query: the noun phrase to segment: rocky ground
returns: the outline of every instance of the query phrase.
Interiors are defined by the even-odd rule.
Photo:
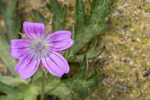
[[[112,15],[111,17],[112,25],[110,30],[108,30],[104,36],[100,37],[102,39],[99,43],[106,46],[106,50],[101,57],[101,59],[105,59],[105,63],[104,66],[99,68],[99,71],[105,73],[107,77],[99,87],[99,89],[90,96],[88,100],[150,100],[150,94],[149,96],[150,90],[150,43],[150,1],[148,0],[116,0],[116,2],[114,6]]]

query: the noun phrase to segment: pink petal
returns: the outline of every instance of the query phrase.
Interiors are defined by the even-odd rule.
[[[11,40],[10,49],[10,55],[15,58],[20,58],[18,57],[24,56],[30,53],[28,52],[29,46],[31,41],[28,39],[17,39],[15,40]]]
[[[25,79],[31,77],[37,70],[39,66],[40,62],[40,60],[30,56],[26,56],[26,57],[21,58],[15,68],[15,71],[18,72],[19,72],[19,74],[21,78],[21,79]]]
[[[57,41],[69,39],[71,38],[71,34],[73,34],[69,31],[63,31],[65,30],[61,31],[57,31],[48,35],[47,39],[54,40],[52,41]]]
[[[69,67],[68,63],[64,57],[60,54],[55,52],[52,52],[49,56],[42,59],[42,62],[45,67],[51,74],[55,76],[60,77],[65,73],[68,73],[69,71]]]
[[[28,22],[24,22],[23,26],[25,34],[30,38],[42,37],[43,38],[45,34],[45,30],[44,25],[43,23],[38,23]]]
[[[72,46],[74,42],[75,41],[71,39],[71,32],[69,31],[57,31],[53,33],[48,35],[47,40],[49,40],[52,45],[52,49],[55,51],[61,51],[66,49]]]
[[[74,42],[75,41],[70,39],[68,40],[56,42],[52,42],[52,50],[57,51],[61,51],[66,49],[72,46]]]

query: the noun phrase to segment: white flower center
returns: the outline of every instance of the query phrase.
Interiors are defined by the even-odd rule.
[[[31,46],[31,50],[33,55],[39,58],[43,57],[41,56],[46,56],[48,52],[50,52],[51,47],[50,43],[49,43],[45,40],[40,39],[36,39],[32,41]]]

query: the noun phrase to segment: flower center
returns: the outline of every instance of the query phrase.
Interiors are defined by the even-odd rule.
[[[36,52],[41,54],[44,50],[45,49],[45,45],[40,42],[39,42],[34,46],[36,46],[35,49],[36,47]]]
[[[48,51],[50,48],[49,44],[44,40],[39,39],[37,40],[33,40],[32,45],[32,49],[31,47],[32,54],[38,57],[40,57],[45,56],[48,52]]]

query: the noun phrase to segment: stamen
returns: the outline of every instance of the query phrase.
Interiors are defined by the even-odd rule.
[[[35,56],[39,58],[41,58],[43,56],[47,55],[47,54],[49,51],[51,47],[49,43],[45,40],[37,39],[39,40],[35,39],[37,40],[33,40],[31,47],[31,53]]]

